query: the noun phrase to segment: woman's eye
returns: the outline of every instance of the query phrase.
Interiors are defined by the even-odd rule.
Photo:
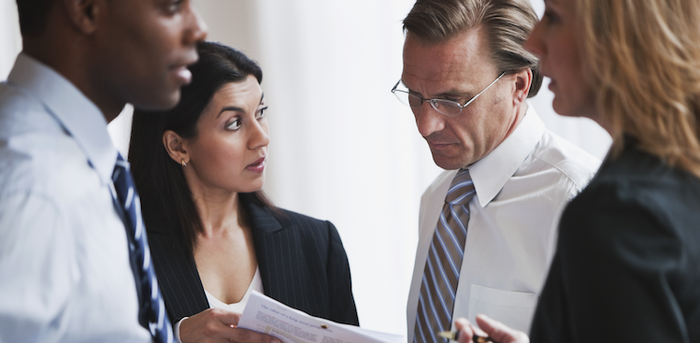
[[[267,106],[258,110],[258,112],[256,114],[256,119],[261,119],[265,117],[265,112],[268,108]]]
[[[544,14],[543,15],[543,20],[545,20],[549,23],[556,23],[557,19],[557,15],[552,11],[550,10],[545,10]]]
[[[166,3],[166,9],[168,13],[173,14],[177,13],[180,9],[184,0],[171,0]]]
[[[234,131],[238,130],[241,126],[241,121],[240,119],[236,119],[226,125],[226,129],[233,131]]]

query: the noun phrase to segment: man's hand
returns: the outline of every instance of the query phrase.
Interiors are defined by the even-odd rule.
[[[184,343],[229,343],[233,342],[240,343],[280,343],[279,339],[272,336],[236,327],[240,318],[241,314],[220,309],[208,309],[182,321],[179,328],[181,341]]]
[[[458,331],[459,329],[459,343],[477,343],[472,340],[474,333],[480,336],[488,336],[498,343],[529,343],[529,338],[524,332],[512,329],[497,321],[489,318],[484,315],[477,315],[476,320],[479,327],[474,327],[466,318],[460,318],[455,321],[455,326]]]

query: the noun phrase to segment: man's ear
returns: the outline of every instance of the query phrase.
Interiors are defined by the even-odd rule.
[[[87,35],[92,34],[97,29],[99,16],[105,8],[106,4],[104,0],[62,0],[60,1],[70,20],[77,30]]]
[[[162,138],[164,146],[166,150],[169,155],[175,162],[184,166],[190,161],[190,157],[188,152],[186,143],[178,134],[171,130],[166,130],[163,134]]]
[[[513,97],[514,105],[518,105],[526,101],[528,96],[529,91],[532,83],[533,74],[530,68],[526,68],[514,74],[515,78],[515,84]]]

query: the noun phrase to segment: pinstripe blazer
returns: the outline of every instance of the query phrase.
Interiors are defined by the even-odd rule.
[[[286,210],[276,213],[267,208],[246,202],[245,206],[253,231],[255,249],[265,294],[289,306],[303,311],[311,315],[347,324],[359,325],[352,290],[348,260],[339,235],[333,224]],[[151,224],[148,229],[148,236],[153,262],[170,319],[175,323],[184,317],[196,314],[210,307],[200,280],[194,259],[166,228]]]

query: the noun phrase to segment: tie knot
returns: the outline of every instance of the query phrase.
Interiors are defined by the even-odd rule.
[[[129,163],[123,159],[122,155],[119,152],[117,158],[115,165],[112,177],[112,181],[116,183],[119,177],[122,173],[122,172],[126,170],[127,172],[129,169]]]
[[[468,169],[460,169],[452,181],[447,193],[445,200],[445,202],[452,205],[459,204],[466,204],[472,199],[475,194],[475,188],[470,176]]]

